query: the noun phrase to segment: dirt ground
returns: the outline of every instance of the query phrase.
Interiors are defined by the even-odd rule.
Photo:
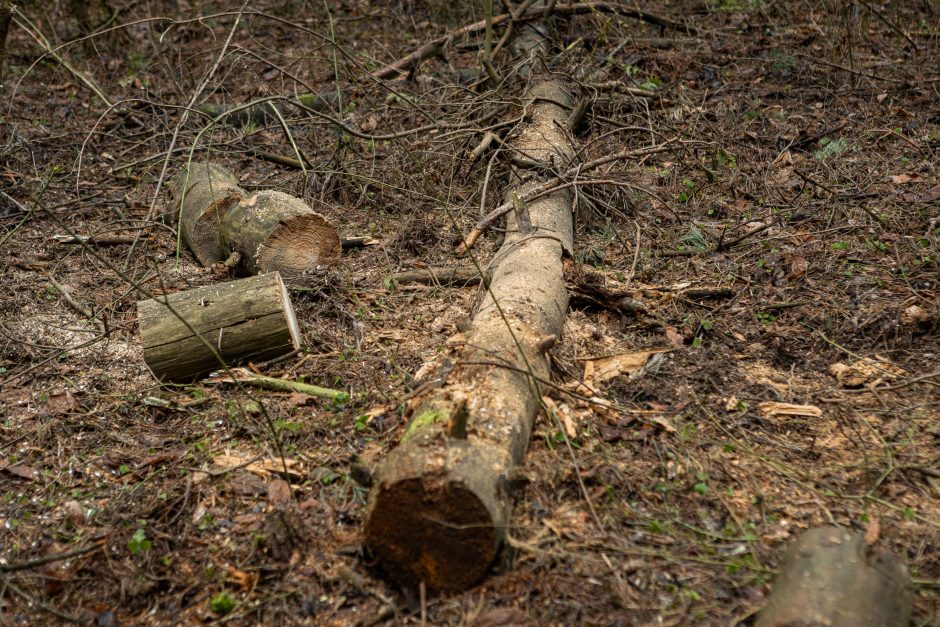
[[[511,165],[506,149],[469,158],[487,128],[506,136],[521,119],[522,81],[457,83],[454,69],[478,69],[479,36],[454,39],[443,58],[428,59],[410,81],[378,82],[368,74],[444,32],[483,17],[479,9],[440,9],[449,3],[256,0],[239,14],[238,3],[113,0],[82,25],[60,3],[24,3],[8,41],[0,165],[0,623],[150,624],[749,625],[764,604],[787,545],[804,529],[825,523],[855,529],[907,562],[913,583],[914,625],[940,625],[940,272],[940,6],[935,2],[700,0],[644,3],[644,9],[697,28],[695,36],[596,11],[561,23],[550,69],[581,83],[590,104],[576,140],[582,162],[619,151],[659,146],[662,151],[612,163],[589,175],[608,184],[577,186],[577,252],[570,264],[572,286],[591,287],[596,298],[573,298],[563,338],[553,349],[553,417],[538,416],[506,545],[488,578],[464,594],[425,597],[385,584],[358,542],[369,469],[402,435],[401,400],[418,386],[474,304],[478,288],[395,284],[390,273],[432,266],[469,266],[453,250],[482,212],[499,205]],[[247,188],[274,187],[302,197],[335,220],[344,236],[370,236],[378,244],[346,251],[337,267],[291,284],[304,342],[302,354],[263,368],[265,374],[347,390],[345,403],[219,384],[157,385],[143,364],[134,302],[144,297],[227,280],[224,271],[202,268],[179,242],[166,184],[190,156],[227,165]],[[287,118],[235,125],[213,121],[198,108],[336,88],[342,102],[317,112],[286,107]],[[663,348],[640,372],[590,381],[606,406],[576,398],[588,358]],[[489,231],[471,252],[484,265],[500,242],[499,228]],[[54,238],[72,234],[117,237],[117,243],[64,244]],[[258,158],[261,152],[308,160],[306,171]],[[276,479],[288,480],[294,499],[279,505]]]

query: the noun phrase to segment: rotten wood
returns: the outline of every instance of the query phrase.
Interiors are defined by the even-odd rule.
[[[461,590],[482,579],[493,561],[509,526],[512,481],[526,450],[541,399],[538,381],[549,379],[546,336],[560,337],[568,305],[561,259],[573,249],[573,230],[570,189],[563,189],[524,204],[532,231],[522,234],[515,210],[507,216],[507,233],[493,263],[492,277],[467,331],[452,339],[449,360],[454,365],[441,386],[431,388],[409,400],[410,419],[398,445],[377,468],[364,515],[364,542],[389,578],[406,588],[425,587],[432,590]],[[575,100],[574,83],[552,76],[534,79],[524,98],[531,102],[531,120],[513,140],[514,145],[540,161],[568,162],[575,154],[565,122]],[[529,67],[545,54],[547,45],[541,31],[524,25],[513,45],[530,52]],[[538,185],[540,171],[515,174],[505,198],[524,197],[527,189]],[[519,178],[527,173],[533,180]]]
[[[189,290],[138,302],[137,306],[144,360],[153,375],[160,381],[190,382],[225,365],[266,361],[297,350],[300,345],[300,332],[286,288],[278,272]]]
[[[910,623],[912,601],[906,567],[891,553],[869,545],[862,535],[834,527],[820,527],[804,532],[788,551],[767,605],[756,622],[756,627],[790,627],[798,625],[825,625],[831,627],[901,627]]]

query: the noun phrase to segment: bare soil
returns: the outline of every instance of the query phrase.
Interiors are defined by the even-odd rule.
[[[499,204],[511,164],[509,149],[468,158],[488,127],[504,135],[521,119],[523,86],[497,58],[505,86],[455,84],[452,70],[478,68],[478,36],[453,41],[445,56],[422,63],[415,80],[381,83],[367,74],[454,27],[483,17],[479,8],[442,9],[420,2],[258,0],[240,14],[235,3],[110,0],[111,11],[90,11],[94,34],[83,38],[63,3],[25,4],[8,41],[0,170],[0,623],[185,624],[711,625],[753,624],[788,544],[804,529],[826,523],[857,530],[905,559],[912,575],[916,625],[940,625],[940,291],[940,8],[933,2],[699,0],[644,3],[644,9],[697,27],[695,37],[604,13],[576,17],[561,25],[552,70],[584,83],[591,103],[577,139],[583,161],[624,150],[662,145],[663,151],[580,175],[609,183],[577,186],[578,234],[571,281],[601,290],[592,305],[576,300],[553,356],[552,414],[538,418],[507,544],[489,577],[465,594],[425,597],[387,585],[358,543],[370,467],[402,435],[402,402],[420,385],[432,384],[444,344],[472,309],[479,288],[393,284],[391,272],[471,263],[453,253],[463,236],[483,212]],[[302,197],[340,225],[343,236],[371,236],[378,244],[348,251],[331,271],[295,280],[292,293],[305,344],[300,356],[258,368],[266,374],[349,391],[345,403],[221,384],[157,385],[143,364],[134,303],[143,297],[231,279],[225,269],[202,268],[179,242],[165,184],[188,159],[212,159],[231,169],[247,189],[274,188]],[[340,84],[342,105],[316,112],[285,106],[285,120],[235,126],[213,121],[197,108],[331,89]],[[636,376],[620,376],[594,386],[603,406],[577,396],[587,358],[657,348],[671,349]],[[495,227],[471,251],[484,266],[500,241]],[[305,171],[257,158],[261,151],[309,162]],[[54,236],[118,237],[118,243],[62,244]],[[630,292],[632,306],[616,308],[603,294]],[[770,402],[807,406],[786,415]],[[653,91],[653,99],[629,94],[623,86]]]

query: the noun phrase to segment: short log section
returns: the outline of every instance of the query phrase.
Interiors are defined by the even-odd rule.
[[[912,604],[906,568],[891,552],[869,546],[861,535],[834,527],[821,527],[804,532],[788,551],[766,608],[757,619],[756,627],[826,626],[831,627],[902,627],[910,624]]]
[[[241,188],[233,175],[222,167],[212,163],[194,163],[182,173],[172,187],[173,197],[180,207],[180,226],[183,239],[202,265],[207,266],[226,260],[234,251],[240,254],[240,267],[247,275],[279,271],[286,279],[333,263],[341,256],[342,246],[336,226],[325,216],[315,211],[302,200],[279,191],[267,190],[250,193]]]
[[[190,382],[223,366],[266,361],[291,353],[300,347],[300,333],[287,290],[278,272],[185,291],[138,302],[137,307],[144,359],[152,374],[161,382]]]
[[[549,379],[550,367],[545,351],[561,333],[568,302],[561,259],[573,246],[573,224],[570,193],[563,189],[516,208],[507,217],[505,240],[496,255],[491,281],[466,333],[451,339],[449,360],[455,365],[443,386],[415,399],[410,420],[398,445],[376,470],[364,517],[364,540],[388,578],[411,590],[423,583],[430,589],[440,591],[462,590],[482,579],[493,561],[509,525],[512,502],[510,488],[529,441],[541,396],[538,382]],[[567,82],[555,79],[535,80],[525,96],[532,121],[513,139],[513,146],[535,162],[566,164],[575,154],[565,122],[575,99]],[[547,49],[539,31],[524,25],[520,51],[535,60]],[[537,184],[540,174],[519,172],[506,196],[523,196],[529,184]]]
[[[240,188],[234,176],[222,167],[211,163],[194,163],[182,173],[172,187],[172,192],[177,204],[180,204],[180,224],[182,236],[186,244],[202,265],[209,266],[227,257],[227,248],[221,227],[226,214],[230,207],[247,196],[246,192]]]
[[[230,250],[240,254],[244,268],[250,274],[277,271],[288,277],[334,263],[341,255],[342,247],[336,227],[324,216],[314,211],[302,200],[279,191],[266,190],[251,194],[229,209],[225,217],[223,228]]]

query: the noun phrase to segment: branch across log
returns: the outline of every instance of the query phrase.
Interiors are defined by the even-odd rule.
[[[138,318],[145,362],[155,378],[161,381],[190,382],[223,366],[271,360],[297,350],[300,345],[300,334],[289,295],[277,272],[199,288],[137,302]]]
[[[510,484],[526,451],[541,398],[537,381],[550,377],[545,338],[560,336],[568,305],[561,259],[574,248],[570,190],[565,189],[518,206],[507,218],[507,232],[482,302],[472,318],[470,331],[452,340],[454,367],[443,386],[414,399],[411,417],[400,442],[377,469],[364,516],[364,540],[389,578],[410,589],[422,583],[434,590],[461,590],[482,579],[495,557],[508,527],[511,508]],[[525,96],[531,102],[532,122],[521,130],[513,143],[540,161],[568,162],[575,153],[565,123],[575,98],[564,80],[536,80]],[[546,45],[536,29],[523,26],[519,48],[544,55]],[[525,195],[526,185],[517,177],[506,197]]]
[[[821,527],[804,532],[788,551],[767,606],[757,620],[756,627],[788,627],[798,625],[824,625],[832,627],[901,627],[910,624],[911,600],[906,569],[892,553],[869,546],[861,535],[834,527]]]

